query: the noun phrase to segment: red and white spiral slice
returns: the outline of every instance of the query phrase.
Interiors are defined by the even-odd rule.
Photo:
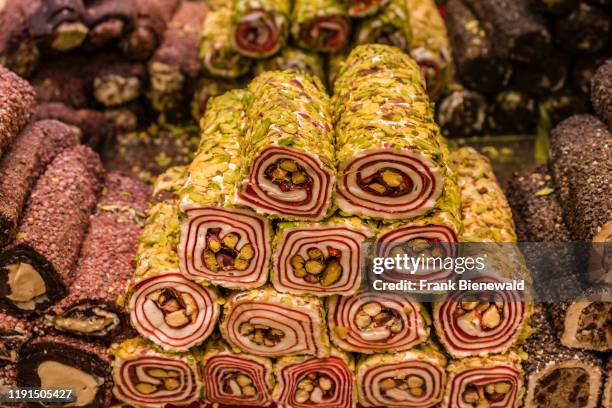
[[[346,45],[349,39],[350,23],[343,15],[331,15],[327,16],[316,17],[301,26],[303,42],[315,51],[322,52],[332,53],[341,51]]]
[[[483,292],[473,291],[458,291],[449,295],[445,301],[433,303],[433,319],[440,342],[444,345],[449,354],[457,358],[479,355],[485,355],[506,352],[515,342],[523,329],[528,313],[528,308],[519,291],[505,290],[490,294],[496,302],[484,300]],[[498,278],[484,276],[471,280],[475,282],[500,282]]]
[[[207,401],[214,404],[222,404],[236,406],[257,406],[262,407],[269,406],[272,402],[272,395],[268,385],[271,383],[272,371],[271,363],[265,364],[259,358],[245,354],[236,354],[228,352],[216,355],[206,360],[202,373],[205,396]]]
[[[243,182],[242,189],[236,193],[236,204],[248,206],[261,213],[270,214],[296,220],[307,220],[318,221],[323,219],[327,212],[329,207],[335,180],[333,172],[324,165],[318,157],[310,153],[283,146],[272,146],[262,150],[256,157],[252,165],[248,179]],[[274,181],[266,171],[283,160],[294,161],[298,166],[301,175],[305,175],[307,180],[304,184],[287,186],[281,185]]]
[[[406,350],[426,341],[429,335],[429,329],[421,313],[422,306],[407,295],[394,293],[372,292],[365,292],[349,297],[343,297],[335,296],[329,299],[327,319],[332,342],[343,350],[368,354],[393,350]]]
[[[486,406],[492,408],[512,408],[520,406],[518,399],[522,392],[523,384],[520,371],[514,365],[499,362],[495,365],[486,367],[472,367],[466,366],[462,369],[449,375],[446,391],[442,407],[449,408],[473,408],[477,406]],[[504,384],[503,393],[496,393],[494,387],[498,384]],[[487,386],[493,387],[493,393],[486,392]],[[482,401],[481,405],[477,405],[478,401]],[[476,394],[479,398],[474,401]]]
[[[233,39],[235,48],[242,54],[250,58],[264,58],[274,55],[280,48],[284,41],[282,34],[286,23],[284,18],[262,10],[252,10],[241,17],[235,30]]]
[[[443,190],[444,180],[439,168],[435,166],[427,159],[420,155],[404,151],[384,149],[377,149],[359,153],[343,163],[340,168],[341,177],[337,186],[339,208],[345,213],[385,219],[397,219],[410,218],[422,215],[432,209]],[[379,189],[386,187],[380,183],[372,181],[378,178],[385,170],[401,176],[401,190],[389,185],[385,191]]]
[[[441,260],[456,257],[458,252],[456,231],[448,226],[442,224],[412,225],[408,224],[381,234],[377,239],[376,248],[376,257],[383,258],[393,258],[398,255],[418,256],[413,251],[410,245],[411,241],[417,240],[430,242],[436,251],[435,257]],[[431,283],[438,282],[445,282],[454,277],[454,272],[452,268],[444,268],[442,264],[421,268],[415,271],[393,270],[386,270],[383,279],[387,282],[399,282],[403,280],[417,282],[423,279]]]
[[[279,408],[296,408],[316,406],[327,408],[350,408],[354,406],[354,388],[353,373],[344,360],[338,357],[333,356],[328,358],[311,358],[304,361],[286,362],[280,361],[275,370],[278,383],[275,389],[274,398]],[[309,381],[313,388],[306,388],[303,384]],[[322,387],[321,377],[329,386]]]
[[[312,294],[318,296],[325,296],[333,294],[348,296],[353,294],[358,290],[361,283],[364,253],[363,242],[370,236],[368,232],[340,225],[319,225],[315,224],[284,229],[281,237],[276,245],[276,249],[273,259],[274,270],[272,274],[272,283],[277,291],[298,294]],[[309,273],[302,267],[291,263],[298,259],[305,262],[312,262],[318,265],[325,265],[318,274]],[[318,250],[320,254],[319,258],[314,259],[308,254]]]
[[[215,291],[192,282],[177,272],[155,276],[141,280],[134,287],[134,292],[130,299],[129,306],[131,323],[140,334],[166,350],[177,351],[186,350],[202,342],[212,333],[219,318],[220,310],[218,298]]]
[[[269,223],[262,217],[249,210],[211,206],[201,206],[191,203],[183,203],[181,207],[186,216],[181,225],[181,236],[179,246],[179,264],[181,272],[189,279],[207,281],[226,288],[235,289],[244,289],[262,286],[267,280],[271,249],[270,245],[271,235]],[[237,236],[238,240],[234,248],[225,250],[224,258],[227,262],[224,265],[222,260],[218,261],[220,254],[216,253],[213,256],[216,267],[207,263],[206,254],[213,234],[216,240],[221,240],[229,234]],[[240,257],[240,251],[248,245],[253,251],[246,267],[237,267],[235,260]]]
[[[198,401],[201,387],[196,364],[192,363],[181,357],[168,357],[152,354],[121,360],[116,360],[113,367],[113,378],[115,385],[113,392],[116,398],[133,406],[164,407],[168,404],[185,405]]]

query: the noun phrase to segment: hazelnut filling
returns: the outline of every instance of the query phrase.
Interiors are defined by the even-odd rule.
[[[594,345],[604,345],[612,343],[612,304],[603,302],[593,302],[583,310],[578,323],[578,329],[576,335],[577,340]]]
[[[576,367],[572,368],[559,368],[554,370],[539,380],[534,392],[534,400],[540,406],[546,407],[549,406],[563,406],[582,407],[586,406],[589,400],[589,387],[590,389],[589,377],[585,370],[581,368]]]
[[[114,313],[99,307],[78,307],[78,306],[61,315],[50,317],[49,318],[57,329],[68,332],[89,334],[101,332],[109,332],[120,324],[120,318]]]
[[[285,337],[285,333],[281,330],[258,324],[252,324],[244,321],[239,327],[239,331],[240,335],[245,337],[257,345],[263,345],[267,347],[274,347]]]
[[[148,368],[150,369],[145,369],[143,373],[137,371],[136,378],[131,379],[136,383],[135,387],[138,392],[144,395],[148,395],[162,391],[173,391],[178,389],[181,385],[178,372],[174,370],[167,370],[160,368]]]
[[[238,246],[242,237],[237,233],[231,232],[221,236],[221,228],[209,228],[206,233],[206,247],[203,258],[206,266],[210,271],[215,272],[230,270],[245,271],[248,267],[255,254],[255,250],[253,246],[248,243],[239,248]]]
[[[328,245],[327,250],[327,256],[325,256],[322,250],[315,247],[309,248],[306,252],[308,259],[298,254],[293,256],[290,261],[293,273],[295,277],[304,279],[307,282],[313,284],[320,284],[326,287],[332,285],[338,281],[342,274],[342,266],[340,262],[341,255],[341,251]]]
[[[288,159],[280,159],[268,166],[265,170],[264,174],[266,178],[270,180],[273,184],[277,185],[282,192],[288,192],[297,189],[302,189],[309,188],[312,183],[311,179],[307,174],[303,167],[294,160]]]
[[[327,399],[332,398],[335,394],[336,385],[333,379],[328,375],[321,373],[309,373],[300,380],[297,385],[297,389],[295,393],[295,401],[299,404],[309,402],[316,404],[320,403]]]
[[[354,323],[361,331],[360,335],[364,339],[370,341],[378,341],[387,340],[392,338],[403,330],[404,324],[398,312],[392,309],[386,308],[377,302],[368,302],[361,307],[355,316]]]
[[[24,310],[34,310],[37,304],[42,303],[48,300],[46,293],[46,284],[40,273],[31,265],[26,263],[20,263],[7,266],[8,274],[8,278],[7,282],[10,290],[10,294],[6,296],[17,307]]]
[[[394,400],[403,401],[413,398],[418,398],[424,395],[426,390],[424,380],[421,376],[415,375],[408,375],[405,373],[399,373],[394,377],[389,377],[379,382],[379,386],[385,396]]]
[[[458,325],[468,333],[472,332],[475,330],[484,332],[495,329],[500,325],[503,318],[504,308],[504,303],[496,297],[491,302],[486,300],[478,301],[467,300],[460,303],[454,312],[454,316],[457,320]]]
[[[249,376],[237,371],[233,371],[225,374],[222,380],[222,389],[223,393],[234,396],[250,398],[256,396],[257,392],[252,380]]]
[[[152,300],[163,315],[165,323],[172,328],[181,328],[193,323],[197,317],[199,310],[196,302],[192,295],[186,292],[181,292],[171,288],[165,288],[153,292],[148,295],[147,299]]]
[[[387,168],[383,168],[366,178],[362,178],[360,174],[357,175],[357,181],[363,190],[379,196],[396,197],[410,193],[413,188],[412,180],[404,173],[394,169]]]
[[[512,391],[512,383],[505,381],[500,381],[498,382],[491,383],[484,385],[469,385],[463,393],[462,396],[462,400],[466,403],[471,404],[477,408],[487,408],[492,404],[503,400],[508,393]]]
[[[37,368],[37,374],[40,380],[40,387],[51,389],[72,389],[77,400],[65,406],[93,406],[95,401],[96,394],[103,381],[87,372],[75,367],[51,360],[42,362]]]

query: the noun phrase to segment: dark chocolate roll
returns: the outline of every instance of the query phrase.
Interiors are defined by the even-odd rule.
[[[529,0],[529,3],[532,8],[540,12],[551,15],[556,16],[561,15],[565,15],[573,11],[579,4],[581,0]]]
[[[589,112],[590,110],[587,97],[584,95],[576,93],[571,89],[567,88],[552,94],[542,101],[542,104],[546,110],[550,119],[550,123],[554,126],[570,116],[577,114],[583,114]]]
[[[125,36],[135,28],[138,12],[135,1],[112,0],[86,0],[85,21],[89,28],[88,45],[89,48],[100,48],[113,43]]]
[[[565,120],[552,130],[550,145],[551,172],[559,191],[560,202],[564,212],[564,218],[574,241],[590,242],[600,228],[612,219],[612,196],[610,192],[610,180],[612,180],[612,135],[605,125],[594,116],[586,115],[576,115]]]
[[[89,30],[84,21],[84,17],[85,9],[82,0],[42,0],[39,7],[31,14],[28,16],[27,23],[30,36],[46,46],[58,51],[68,51],[78,47],[85,41]]]
[[[612,129],[612,59],[609,59],[597,70],[593,78],[591,88],[591,98],[592,104],[596,112],[606,123],[609,129]]]
[[[19,361],[17,365],[17,382],[19,387],[32,387],[72,389],[76,398],[74,405],[95,408],[100,408],[110,406],[112,391],[112,380],[110,359],[107,355],[105,347],[97,344],[63,336],[43,336],[34,339],[21,350]],[[43,406],[37,404],[31,406]]]
[[[610,17],[600,9],[585,2],[581,2],[578,8],[567,16],[556,21],[554,25],[554,34],[556,42],[561,48],[569,52],[576,53],[592,53],[597,52],[603,49],[609,41],[611,30],[611,26]]]
[[[535,132],[538,116],[538,106],[536,101],[531,95],[514,90],[507,90],[496,95],[490,103],[487,118],[487,130],[493,134],[531,134]]]
[[[22,346],[29,341],[32,336],[33,323],[25,318],[16,317],[0,312],[0,366],[7,364],[16,363]]]
[[[484,125],[487,107],[486,100],[480,93],[464,89],[453,92],[442,100],[438,107],[437,116],[437,122],[440,126],[444,136],[454,138],[474,136],[482,133]]]
[[[124,331],[126,322],[124,314],[117,303],[134,271],[132,263],[139,241],[150,191],[142,182],[123,176],[118,173],[109,173],[105,186],[105,194],[98,203],[96,212],[91,218],[89,230],[82,247],[75,279],[69,288],[68,295],[45,314],[43,325],[48,328],[80,337],[110,341]]]
[[[98,155],[86,146],[77,146],[61,153],[54,159],[36,183],[24,212],[15,243],[0,255],[0,306],[12,313],[28,314],[45,308],[63,298],[66,294],[68,287],[74,279],[74,273],[79,251],[88,226],[89,216],[95,205],[100,190],[104,171]]]
[[[201,28],[209,8],[205,3],[197,2],[183,2],[168,25],[162,44],[156,51],[149,63],[149,73],[151,81],[151,88],[150,97],[153,107],[160,112],[174,111],[179,110],[186,101],[190,101],[196,86],[197,80],[201,70],[201,60],[198,52]]]
[[[480,22],[462,0],[449,0],[447,7],[447,26],[456,68],[463,84],[468,88],[483,92],[498,92],[507,85],[512,73],[511,63],[496,55],[491,39]]]
[[[549,51],[535,63],[527,64],[515,64],[513,80],[515,88],[522,92],[539,94],[540,95],[546,95],[561,90],[565,84],[568,76],[569,66],[569,62],[567,57],[561,53],[553,51]]]
[[[4,7],[0,9],[0,40],[0,64],[24,77],[28,77],[35,69],[38,65],[40,57],[40,50],[35,40],[29,35],[27,23],[27,16],[34,12],[40,5],[41,0],[4,1]]]
[[[590,95],[593,77],[594,77],[597,70],[612,54],[612,46],[609,46],[602,52],[595,54],[581,56],[580,58],[574,58],[572,66],[572,83],[575,89],[585,95]]]
[[[142,63],[136,62],[131,62],[113,55],[103,54],[90,62],[91,76],[91,88],[95,101],[106,107],[115,107],[135,101],[144,94],[146,83],[146,68]]]
[[[5,148],[9,145],[22,129],[29,121],[35,108],[35,93],[32,87],[24,80],[12,72],[1,66],[0,67],[0,155],[4,152]]]
[[[594,408],[598,406],[599,395],[602,382],[602,360],[593,353],[577,350],[573,350],[562,346],[548,322],[542,308],[546,305],[540,305],[531,317],[530,324],[535,333],[530,336],[522,349],[529,355],[523,362],[523,368],[525,373],[526,391],[524,403],[524,408],[573,407]]]
[[[54,120],[43,120],[34,123],[25,128],[8,150],[0,159],[0,249],[9,244],[15,237],[22,210],[34,184],[47,166],[59,153],[68,148],[75,146],[78,142],[78,136],[70,126]]]
[[[59,58],[55,58],[45,62],[36,72],[30,80],[36,92],[36,98],[39,103],[59,102],[75,108],[84,108],[88,106],[90,101],[89,88],[92,80],[91,57],[82,55],[72,55]]]
[[[551,41],[551,36],[544,22],[528,8],[527,0],[464,0],[484,27],[495,47],[496,54],[519,62],[529,62],[537,59],[549,49]]]

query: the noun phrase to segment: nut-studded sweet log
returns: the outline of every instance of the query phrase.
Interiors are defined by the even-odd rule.
[[[88,34],[89,30],[85,22],[85,7],[82,0],[42,0],[38,8],[28,16],[27,22],[29,35],[42,45],[57,51],[69,51],[78,47],[84,42]]]
[[[368,354],[396,350],[406,350],[424,342],[428,339],[430,330],[429,325],[431,321],[428,312],[422,305],[405,294],[397,293],[371,292],[363,292],[349,297],[335,296],[329,299],[327,319],[332,342],[343,350]]]
[[[268,358],[242,353],[235,353],[225,342],[217,341],[209,343],[202,357],[199,361],[202,368],[203,388],[204,399],[207,403],[243,406],[255,406],[262,407],[269,406],[272,402],[272,391],[275,381],[273,375],[272,361]]]
[[[76,146],[61,153],[54,159],[36,183],[24,212],[15,243],[0,255],[0,305],[12,313],[29,313],[45,308],[63,298],[74,278],[74,274],[80,248],[87,229],[90,215],[96,203],[104,172],[99,157],[86,146]]]
[[[355,18],[360,18],[373,15],[377,13],[389,0],[346,0],[348,11],[348,16]]]
[[[437,348],[429,344],[425,344],[419,347],[406,351],[387,354],[378,354],[362,358],[357,364],[356,381],[360,404],[365,407],[416,408],[434,406],[441,402],[446,384],[446,376],[445,367],[447,363],[446,358],[439,352]]]
[[[411,42],[412,32],[410,26],[410,17],[406,5],[406,1],[398,0],[391,0],[382,9],[380,13],[360,21],[355,34],[355,44],[361,44],[376,43],[396,46],[404,51],[408,52]]]
[[[289,16],[291,12],[291,2],[287,0],[264,1],[260,0],[231,0],[233,32],[232,41],[236,49],[243,55],[250,58],[265,58],[276,54],[284,45],[287,39],[289,30]]]
[[[466,5],[464,0],[449,0],[447,7],[447,23],[450,41],[457,71],[462,83],[468,88],[483,92],[497,92],[504,88],[509,82],[512,72],[512,67],[510,63],[496,54],[491,39],[480,22]]]
[[[515,61],[528,63],[542,55],[548,50],[551,44],[551,36],[543,20],[529,9],[527,0],[464,0],[468,6],[481,23],[496,48],[495,53],[501,56]]]
[[[551,304],[547,309],[550,321],[553,325],[556,331],[555,333],[560,339],[561,344],[566,347],[598,351],[612,351],[612,333],[609,328],[612,323],[612,303],[609,302],[609,293],[608,296],[600,301],[592,300],[584,300],[571,303],[562,303],[556,302]]]
[[[318,77],[325,84],[325,78],[324,61],[320,54],[303,50],[295,47],[286,46],[276,56],[263,60],[258,60],[254,68],[254,74],[257,75],[265,71],[278,70],[285,70],[290,69],[307,72],[312,75]]]
[[[538,107],[537,102],[534,97],[526,93],[521,92],[515,89],[509,89],[494,96],[489,104],[486,122],[486,128],[493,134],[498,134],[502,135],[511,134],[531,134],[535,132],[537,126],[538,116]]]
[[[191,115],[194,120],[200,121],[205,114],[208,101],[213,97],[221,95],[226,92],[244,87],[244,83],[240,80],[229,80],[207,77],[203,77],[198,82],[191,103]],[[209,12],[210,15],[213,12]]]
[[[52,120],[43,120],[33,123],[24,129],[0,160],[0,248],[9,244],[15,237],[22,210],[33,186],[38,178],[44,171],[47,165],[63,150],[76,145],[79,137],[66,125],[60,122]]]
[[[569,60],[566,55],[555,51],[549,51],[546,55],[542,55],[540,60],[534,63],[528,65],[520,64],[515,64],[514,69],[513,83],[517,90],[527,93],[533,93],[541,95],[547,95],[562,89],[569,75]]]
[[[289,220],[300,220],[319,221],[333,211],[332,199],[335,177],[334,133],[329,99],[323,86],[319,79],[308,74],[296,71],[270,71],[257,76],[247,88],[252,94],[247,107],[245,144],[247,148],[243,158],[244,179],[240,182],[234,203],[251,207],[260,213]]]
[[[529,355],[523,362],[523,368],[525,372],[525,381],[527,385],[524,407],[529,408],[544,407],[565,407],[576,406],[588,408],[593,408],[597,407],[602,379],[602,363],[599,357],[591,353],[566,348],[561,345],[546,319],[544,311],[538,307],[531,320],[530,325],[535,332],[528,339],[522,349]]]
[[[4,67],[0,66],[0,155],[4,152],[6,148],[14,139],[26,124],[28,123],[35,108],[35,92],[29,84],[18,76]]]
[[[144,89],[146,85],[146,70],[143,64],[136,62],[128,62],[121,58],[118,58],[112,55],[104,55],[92,62],[92,85],[94,99],[105,107],[115,107],[121,105],[127,104],[134,101],[144,94]]]
[[[201,63],[198,53],[198,47],[200,40],[200,32],[208,11],[208,7],[205,3],[191,2],[183,2],[168,25],[163,41],[147,65],[151,83],[151,90],[149,96],[154,108],[161,112],[175,112],[180,109],[182,103],[190,101],[201,69]]]
[[[328,53],[341,51],[347,44],[350,38],[350,21],[348,17],[346,8],[342,0],[296,0],[293,5],[291,34],[295,42],[302,47],[317,52],[328,52]]]
[[[112,394],[111,364],[105,347],[94,343],[87,343],[83,341],[63,336],[43,336],[35,338],[22,348],[17,366],[17,382],[19,387],[58,388],[65,389],[73,389],[76,399],[74,406],[103,407],[110,405]]]
[[[385,45],[374,44],[357,46],[343,66],[335,82],[333,104],[337,135],[338,187],[338,206],[343,213],[390,220],[408,218],[423,215],[438,206],[445,185],[450,187],[455,181],[445,163],[447,148],[433,117],[433,112],[419,67],[410,57],[396,48]]]
[[[349,296],[356,293],[362,283],[362,274],[365,256],[364,247],[367,240],[374,235],[368,224],[356,217],[349,218],[333,217],[323,223],[309,224],[282,223],[278,224],[278,232],[274,241],[273,269],[271,275],[271,282],[278,291],[300,295],[309,294],[317,296],[340,295]]]
[[[490,407],[519,408],[524,392],[523,375],[520,363],[520,357],[513,353],[504,355],[498,355],[479,358],[475,357],[451,361],[447,367],[448,380],[444,397],[441,407],[447,408],[466,407]]]
[[[40,50],[35,40],[29,35],[27,23],[27,17],[33,13],[40,4],[40,0],[25,0],[21,1],[13,1],[3,2],[3,6],[0,10],[0,26],[4,28],[0,32],[0,64],[22,76],[27,77],[35,70],[38,65],[40,57]]]
[[[436,118],[442,133],[445,137],[456,138],[475,136],[482,133],[484,126],[487,108],[487,102],[483,95],[477,92],[465,89],[461,89],[453,92],[440,101],[437,107],[437,113]]]
[[[200,396],[201,384],[197,362],[193,355],[185,353],[164,354],[155,350],[154,345],[138,337],[113,345],[111,352],[114,358],[112,365],[112,375],[114,382],[113,394],[119,400],[131,406],[140,407],[162,408],[170,404],[182,406],[186,406],[198,400]]]
[[[357,393],[354,381],[354,361],[350,355],[332,348],[331,356],[325,358],[307,357],[283,357],[274,364],[274,372],[278,382],[275,387],[273,395],[274,400],[279,408],[304,408],[314,406],[326,408],[355,408],[357,404]]]
[[[555,39],[559,47],[571,53],[594,53],[603,49],[609,41],[612,29],[608,14],[597,7],[581,1],[580,5],[571,13],[567,16],[556,21],[554,25],[554,31]]]
[[[117,173],[109,173],[105,186],[105,194],[98,203],[96,212],[91,218],[88,233],[83,243],[75,278],[68,291],[68,295],[45,313],[44,326],[58,331],[89,339],[111,340],[125,329],[125,316],[116,304],[133,272],[132,259],[136,251],[141,231],[141,225],[150,192],[142,182],[125,177]]]
[[[37,101],[42,104],[47,103],[58,102],[74,108],[86,108],[91,101],[90,92],[90,87],[92,80],[92,58],[88,56],[70,54],[59,58],[53,58],[40,66],[30,80],[30,81],[36,92]]]
[[[181,209],[184,215],[181,224],[181,238],[178,251],[181,271],[186,277],[199,282],[207,282],[234,289],[244,289],[262,286],[266,282],[269,266],[271,233],[269,221],[250,210],[231,206],[231,200],[239,174],[244,142],[242,135],[245,111],[244,104],[248,94],[242,90],[235,90],[210,100],[202,123],[203,131],[199,151],[189,168],[189,175],[181,202]]]
[[[605,125],[595,117],[588,115],[578,115],[569,118],[559,124],[551,133],[551,145],[550,149],[551,163],[551,172],[559,191],[560,202],[563,209],[566,224],[572,234],[572,238],[577,241],[589,242],[603,225],[612,219],[612,197],[609,193],[609,182],[612,178],[612,135]]]
[[[86,43],[89,48],[97,49],[108,45],[112,45],[128,34],[135,26],[138,13],[137,5],[137,1],[105,0],[87,1],[85,13],[85,21],[90,29]]]
[[[220,331],[225,340],[235,349],[265,357],[276,357],[296,355],[310,355],[321,357],[329,356],[329,343],[323,313],[323,305],[319,299],[311,296],[298,296],[278,293],[270,288],[264,288],[234,294],[224,305],[223,314],[223,319],[220,325]]]
[[[609,59],[597,70],[593,79],[591,87],[591,100],[594,108],[600,118],[605,121],[609,129],[612,129],[612,59]]]
[[[23,318],[16,317],[0,312],[0,365],[16,363],[18,358],[21,347],[29,341],[32,336],[33,322]]]

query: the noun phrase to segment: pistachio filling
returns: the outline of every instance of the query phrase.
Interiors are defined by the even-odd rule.
[[[297,189],[308,188],[312,181],[302,166],[298,164],[295,160],[287,159],[280,159],[268,166],[265,170],[264,175],[276,185],[277,185],[282,192],[288,192]]]
[[[360,336],[367,341],[378,341],[387,340],[392,338],[403,330],[404,324],[398,312],[392,309],[386,308],[377,302],[368,302],[360,307],[359,311],[356,314],[354,320],[355,325],[361,330]]]
[[[484,332],[495,329],[500,325],[503,318],[504,308],[504,303],[496,297],[491,302],[486,300],[473,300],[462,301],[455,310],[454,315],[457,320],[458,325],[467,332],[470,333],[475,330]]]
[[[588,374],[581,368],[575,367],[573,368],[559,368],[552,371],[539,380],[534,393],[534,401],[540,406],[562,407],[567,406],[578,407],[582,407],[586,406],[589,400],[589,390],[590,386]]]
[[[440,243],[440,240],[427,238],[414,238],[407,242],[396,245],[390,250],[390,257],[394,257],[398,256],[403,257],[406,255],[410,257],[415,257],[422,256],[426,258],[443,258],[447,256],[447,252]]]
[[[583,310],[579,319],[578,328],[576,335],[577,340],[594,345],[604,345],[612,343],[612,303],[600,302],[593,302]]]
[[[252,324],[244,321],[239,327],[239,334],[247,338],[257,345],[263,345],[267,347],[274,347],[285,337],[285,333],[281,330],[258,324]]]
[[[394,377],[389,377],[379,382],[379,386],[385,396],[398,401],[403,401],[408,400],[411,398],[418,398],[424,395],[426,390],[424,380],[421,376],[415,375],[408,375],[405,373],[399,373]]]
[[[180,71],[170,65],[158,62],[152,62],[150,66],[151,81],[151,85],[154,90],[165,93],[178,92],[183,88],[184,81],[184,77]]]
[[[181,385],[178,372],[174,370],[167,370],[160,368],[151,368],[145,370],[144,373],[138,373],[140,378],[135,379],[136,384],[135,387],[138,392],[144,395],[148,395],[162,391],[173,391],[178,389]]]
[[[206,233],[206,247],[203,258],[206,266],[210,271],[215,272],[222,270],[234,270],[243,271],[247,269],[255,255],[255,249],[249,242],[238,249],[241,237],[238,233],[231,232],[221,236],[221,228],[209,228]]]
[[[397,197],[410,193],[413,188],[413,184],[410,178],[404,173],[394,169],[384,168],[365,178],[362,178],[360,174],[357,177],[357,181],[363,190],[380,196]]]
[[[77,22],[68,22],[60,25],[56,31],[56,35],[54,40],[51,45],[53,49],[60,51],[68,51],[81,45],[87,37],[89,30],[84,24]]]
[[[20,263],[7,266],[8,274],[8,285],[10,289],[10,294],[6,296],[17,307],[24,310],[35,310],[36,304],[41,303],[48,299],[46,295],[46,284],[40,273],[31,265],[26,263]]]
[[[103,77],[98,77],[94,79],[94,93],[96,100],[105,105],[106,106],[118,106],[136,99],[140,95],[141,89],[141,82],[139,78],[135,77],[125,77],[118,75],[110,74]]]
[[[304,403],[308,401],[315,404],[321,403],[326,399],[332,398],[335,393],[336,385],[333,379],[327,375],[322,373],[309,373],[298,382],[295,394],[295,399],[297,403]]]
[[[53,324],[57,329],[68,332],[89,334],[101,332],[107,332],[119,325],[120,321],[118,316],[114,313],[99,307],[87,308],[79,308],[77,307],[61,315],[50,317]]]
[[[65,406],[86,406],[92,404],[98,391],[99,381],[92,375],[77,368],[54,361],[44,361],[37,368],[37,373],[40,380],[40,388],[53,389],[57,388],[62,389],[72,389],[76,398],[76,401]]]
[[[182,328],[192,323],[196,319],[199,312],[198,306],[192,295],[186,292],[181,292],[172,288],[165,288],[153,292],[147,295],[147,299],[152,300],[163,315],[164,320],[167,325],[173,328]]]
[[[234,396],[250,398],[256,396],[257,392],[252,380],[249,376],[237,371],[233,371],[225,374],[222,380],[222,389],[223,393]]]
[[[505,381],[500,381],[498,382],[491,383],[484,385],[469,385],[463,393],[462,398],[464,402],[472,405],[477,408],[485,408],[489,407],[494,403],[503,400],[508,393],[512,391],[512,383]]]
[[[326,287],[332,285],[338,281],[342,274],[342,266],[340,262],[341,255],[341,251],[328,245],[326,257],[321,249],[313,247],[306,250],[308,259],[298,254],[293,256],[290,261],[293,273],[295,277],[304,279],[307,283],[320,284]]]

